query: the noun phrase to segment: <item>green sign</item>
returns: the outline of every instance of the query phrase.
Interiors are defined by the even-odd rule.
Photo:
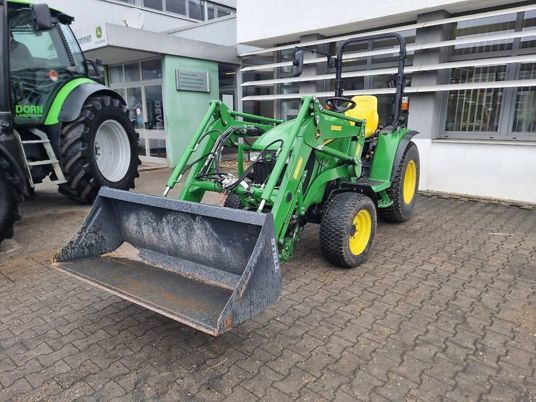
[[[17,119],[18,118],[27,118],[36,119],[36,118],[40,119],[43,115],[43,106],[37,105],[23,105],[17,104],[15,107],[15,111]]]
[[[97,26],[96,29],[96,35],[97,39],[101,39],[103,35],[102,28],[99,26]]]

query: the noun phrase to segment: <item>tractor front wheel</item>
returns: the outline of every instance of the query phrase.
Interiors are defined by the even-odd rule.
[[[21,196],[15,183],[14,177],[9,170],[9,166],[8,162],[0,158],[0,242],[13,236],[13,228],[14,224],[20,217],[18,208],[18,204],[21,199]]]
[[[228,208],[237,209],[244,209],[243,204],[242,206],[241,200],[239,196],[233,193],[229,193],[227,196],[223,206]]]
[[[359,193],[346,192],[335,195],[329,202],[323,213],[320,228],[320,245],[322,253],[327,260],[333,264],[345,268],[352,268],[362,263],[366,258],[371,248],[374,239],[377,223],[376,209],[372,200],[368,197]]]
[[[138,135],[134,130],[128,115],[128,109],[116,98],[109,96],[93,96],[86,101],[78,118],[73,122],[63,127],[61,137],[62,167],[67,183],[60,185],[59,191],[70,198],[85,203],[93,202],[101,186],[106,186],[119,189],[128,190],[134,187],[134,179],[139,176],[138,171],[139,160],[138,155]]]
[[[393,181],[391,187],[386,190],[393,203],[390,207],[379,209],[380,217],[387,222],[400,223],[408,220],[413,212],[418,188],[420,171],[419,155],[417,147],[412,141],[408,145],[400,162],[395,168],[396,169]]]

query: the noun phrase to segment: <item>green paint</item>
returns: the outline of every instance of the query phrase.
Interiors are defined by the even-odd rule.
[[[59,116],[62,108],[67,98],[71,93],[75,89],[79,86],[86,83],[94,83],[94,81],[88,78],[78,78],[73,80],[66,83],[60,90],[57,94],[51,106],[44,124],[47,125],[53,125],[59,123]]]
[[[398,131],[391,133],[380,134],[378,140],[371,166],[370,180],[386,182],[390,185],[391,175],[393,169],[393,165],[398,146],[403,137],[408,133],[407,129],[403,128]]]
[[[304,97],[297,118],[286,122],[272,122],[253,116],[240,116],[242,120],[237,120],[238,115],[218,101],[211,102],[207,113],[202,117],[200,125],[192,137],[168,182],[168,187],[173,188],[182,174],[189,174],[179,195],[181,201],[200,202],[206,191],[223,193],[230,190],[240,197],[242,203],[259,212],[271,212],[274,220],[275,237],[278,243],[280,257],[284,262],[291,257],[302,230],[300,220],[316,205],[322,205],[328,185],[338,183],[343,191],[345,186],[372,180],[371,187],[377,193],[379,208],[385,208],[393,203],[385,190],[391,186],[390,179],[398,146],[409,130],[405,129],[379,135],[373,158],[370,177],[363,176],[362,162],[365,142],[365,126],[363,121],[348,118],[340,114],[324,110],[313,97]],[[266,183],[249,183],[248,186],[224,189],[218,172],[212,162],[206,164],[208,155],[212,152],[218,138],[224,131],[231,134],[225,144],[238,150],[238,162],[242,163],[242,146],[238,141],[241,137],[239,131],[243,126],[256,126],[266,131],[252,144],[251,149],[258,151],[269,149],[277,152],[276,162]],[[225,131],[232,126],[238,130],[234,132]],[[273,123],[273,127],[264,123]],[[351,126],[350,121],[357,123]],[[305,177],[309,178],[305,185]]]
[[[167,139],[168,160],[171,166],[176,166],[181,156],[185,151],[208,108],[210,100],[219,98],[219,79],[217,62],[165,55],[163,59],[163,78],[164,82],[163,91],[164,115]],[[209,93],[186,91],[176,91],[176,69],[205,72],[209,72]]]

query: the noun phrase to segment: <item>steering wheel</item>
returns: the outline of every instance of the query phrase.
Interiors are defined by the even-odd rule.
[[[343,113],[356,107],[356,103],[351,99],[344,97],[331,97],[326,100],[326,105],[330,107],[333,110],[340,113]]]

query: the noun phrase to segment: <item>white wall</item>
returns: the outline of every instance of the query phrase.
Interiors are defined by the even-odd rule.
[[[185,38],[227,46],[236,46],[236,16],[234,15],[203,22],[191,27],[183,28],[175,32],[170,32],[171,35]]]
[[[124,25],[123,21],[128,11],[132,10],[132,7],[117,3],[98,0],[47,0],[48,5],[76,18],[71,28],[75,30],[88,26],[104,22],[120,25]],[[161,13],[143,9],[142,12],[144,16],[144,30],[157,32],[161,32],[179,28],[187,25],[196,24],[194,21],[184,18],[171,16]]]
[[[330,35],[340,34],[414,20],[418,14],[424,13],[440,9],[444,9],[450,12],[459,12],[506,4],[505,0],[381,0],[374,1],[366,0],[338,0],[334,1],[316,0],[237,0],[237,38],[239,43],[264,46],[298,40],[300,35],[311,33]],[[513,3],[520,0],[511,0],[507,3]]]
[[[417,137],[413,140],[418,145],[421,161],[421,168],[420,189],[436,191],[448,193],[522,202],[536,204],[536,143],[522,143],[518,144],[477,141],[455,142],[451,140],[435,141],[427,139],[421,139]]]

